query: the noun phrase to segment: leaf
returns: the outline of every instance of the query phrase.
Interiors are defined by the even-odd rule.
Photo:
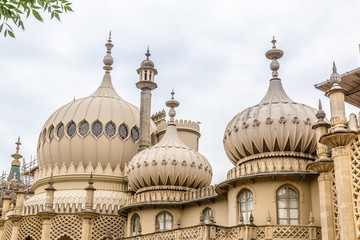
[[[12,36],[10,37],[15,38],[14,33],[13,32],[9,30],[8,32],[9,36]]]
[[[2,32],[3,27],[4,23],[3,22],[0,26],[0,32]]]
[[[55,17],[61,22],[59,14],[55,12]]]
[[[43,20],[41,16],[37,11],[33,9],[32,12],[34,17],[38,20],[42,22]]]

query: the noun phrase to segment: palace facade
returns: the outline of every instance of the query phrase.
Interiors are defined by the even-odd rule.
[[[201,131],[197,122],[176,119],[176,109],[180,104],[176,99],[174,90],[166,104],[170,112],[161,111],[151,116],[151,91],[158,87],[155,78],[158,73],[148,51],[137,72],[140,76],[136,86],[141,92],[140,108],[122,99],[113,87],[110,74],[113,62],[111,51],[113,44],[109,36],[104,64],[105,75],[98,89],[90,96],[72,101],[61,107],[49,117],[40,132],[37,150],[37,164],[21,171],[20,139],[19,139],[9,175],[0,182],[1,205],[0,236],[2,240],[100,240],[114,239],[175,240],[208,240],[212,239],[275,240],[295,239],[308,240],[360,239],[360,145],[359,124],[355,113],[346,118],[345,101],[360,107],[360,68],[341,75],[337,73],[335,63],[329,80],[316,85],[330,100],[331,114],[328,120],[320,102],[317,109],[292,100],[284,90],[278,72],[283,51],[275,47],[276,40],[272,39],[272,48],[264,54],[270,61],[271,76],[267,93],[258,104],[241,111],[226,126],[223,138],[223,145],[228,158],[234,166],[228,173],[225,181],[211,185],[213,170],[211,164],[197,149]]]

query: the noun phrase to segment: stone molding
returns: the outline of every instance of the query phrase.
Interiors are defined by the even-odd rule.
[[[175,124],[179,132],[180,131],[187,131],[193,133],[194,133],[200,137],[200,125],[197,123],[190,120],[185,120],[181,119],[179,120],[175,120]],[[166,131],[167,126],[167,122],[161,122],[157,127],[156,133],[159,134],[165,131]]]
[[[300,159],[295,157],[281,158],[271,157],[273,158],[269,158],[251,161],[245,162],[231,169],[227,174],[227,180],[228,180],[248,175],[251,175],[259,173],[280,172],[308,172],[307,168],[307,164],[312,163],[312,160],[304,159]]]
[[[92,173],[98,189],[103,188],[105,189],[111,187],[109,190],[126,190],[126,186],[119,186],[125,184],[127,173],[127,165],[122,171],[119,164],[113,169],[109,162],[104,168],[99,162],[95,168],[94,168],[90,162],[86,167],[80,162],[76,169],[72,162],[68,167],[64,163],[59,167],[56,163],[55,166],[40,167],[35,171],[34,176],[34,182],[33,186],[32,186],[34,190],[43,185],[47,185],[52,173],[54,180],[55,184],[60,182],[77,181],[82,181],[87,182],[90,175]],[[114,186],[108,186],[110,181]]]
[[[171,190],[173,189],[166,190],[162,189],[158,191],[156,190],[137,193],[127,199],[125,206],[130,206],[136,204],[143,203],[162,202],[166,203],[171,202],[179,202],[199,200],[203,198],[217,196],[215,189],[216,186],[208,186],[210,187],[205,187],[198,189],[191,190],[185,191]]]
[[[320,137],[319,142],[332,148],[335,148],[341,146],[345,146],[349,144],[353,139],[356,135],[355,132],[347,129],[343,129],[345,130],[339,130],[324,134]]]

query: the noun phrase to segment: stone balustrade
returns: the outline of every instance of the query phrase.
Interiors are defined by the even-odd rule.
[[[130,206],[136,204],[144,203],[159,202],[186,202],[198,200],[209,197],[217,196],[215,189],[216,186],[209,186],[198,189],[194,190],[183,191],[179,191],[175,189],[171,189],[167,190],[163,189],[160,191],[155,190],[143,192],[138,193],[127,199],[125,206]]]
[[[115,240],[125,239],[132,240],[196,240],[211,240],[215,239],[220,240],[246,239],[267,240],[285,240],[289,239],[304,240],[321,240],[321,228],[316,226],[304,226],[282,225],[267,225],[263,226],[247,225],[242,225],[230,227],[226,227],[210,224],[205,225],[201,225],[166,231],[130,237],[116,238]]]
[[[306,168],[307,164],[313,161],[311,160],[295,158],[288,157],[286,158],[271,157],[273,158],[268,158],[257,160],[253,160],[244,162],[228,171],[227,176],[228,180],[248,175],[252,175],[264,173],[279,172],[308,172]]]

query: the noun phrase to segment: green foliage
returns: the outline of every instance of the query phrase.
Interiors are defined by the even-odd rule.
[[[24,17],[28,18],[31,14],[37,20],[42,22],[43,18],[39,12],[41,10],[50,14],[52,20],[55,16],[55,18],[60,21],[60,14],[73,11],[71,7],[70,8],[71,3],[66,0],[0,0],[0,34],[2,31],[5,37],[9,36],[14,38],[15,37],[13,29],[10,24],[14,24],[18,28],[25,29],[23,21]]]

